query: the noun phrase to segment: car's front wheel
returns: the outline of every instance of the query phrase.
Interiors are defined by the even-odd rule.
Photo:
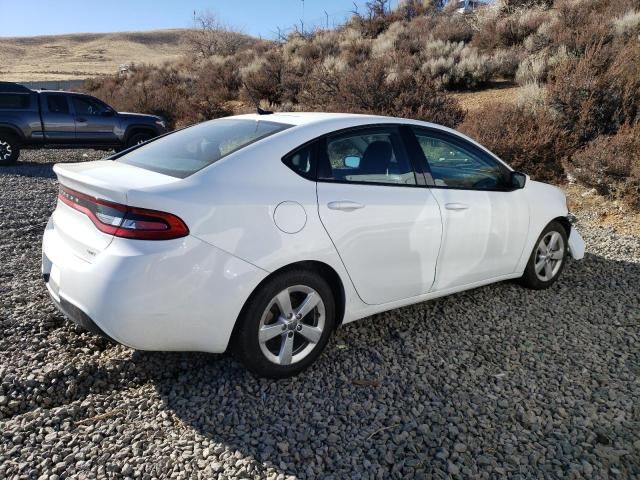
[[[568,242],[566,230],[558,221],[552,221],[543,231],[537,241],[532,252],[523,275],[520,282],[525,286],[532,289],[544,289],[550,287],[557,279],[563,270],[567,254]]]
[[[331,288],[321,276],[313,272],[304,270],[294,270],[278,274],[260,287],[249,300],[239,319],[239,325],[233,340],[233,349],[235,354],[248,369],[261,376],[272,378],[283,378],[293,376],[310,366],[320,355],[326,345],[335,325],[335,305]]]
[[[128,148],[138,145],[139,145],[148,141],[154,137],[151,134],[147,133],[139,133],[132,135],[128,140],[126,146]]]

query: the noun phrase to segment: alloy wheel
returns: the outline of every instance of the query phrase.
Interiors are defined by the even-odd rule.
[[[299,362],[312,352],[321,338],[325,328],[325,306],[319,293],[307,286],[301,285],[296,285],[287,288],[278,293],[268,304],[261,318],[258,331],[260,348],[265,357],[273,363],[281,365],[289,365]]]
[[[13,152],[12,147],[9,143],[3,140],[0,140],[0,160],[6,160],[10,158]]]
[[[564,260],[565,252],[565,248],[564,241],[561,234],[556,231],[551,231],[542,237],[537,247],[534,265],[535,272],[538,279],[545,282],[549,281],[554,278],[559,271]]]

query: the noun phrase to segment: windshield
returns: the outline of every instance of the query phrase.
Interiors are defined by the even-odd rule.
[[[225,118],[206,122],[177,132],[158,139],[140,147],[120,157],[117,161],[160,173],[180,178],[184,178],[198,171],[224,157],[250,144],[286,129],[292,125],[258,120]]]

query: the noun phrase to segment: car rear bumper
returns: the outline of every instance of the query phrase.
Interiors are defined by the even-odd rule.
[[[42,270],[50,295],[60,310],[76,323],[94,332],[103,334],[122,344],[141,350],[223,352],[226,348],[239,313],[245,301],[253,290],[269,273],[192,236],[166,241],[145,241],[114,238],[110,245],[90,261],[80,258],[58,233],[50,220],[44,233]]]
[[[56,297],[49,285],[50,279],[48,275],[43,275],[47,289],[54,304],[62,314],[79,326],[90,332],[113,340],[83,311],[63,298]]]

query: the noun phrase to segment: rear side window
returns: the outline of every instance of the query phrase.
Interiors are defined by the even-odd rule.
[[[287,124],[257,120],[228,118],[214,120],[181,130],[141,146],[117,159],[117,161],[175,177],[184,178],[214,163],[220,159],[253,143],[286,129],[292,126]]]
[[[315,180],[316,174],[316,162],[314,153],[315,143],[313,143],[302,147],[284,157],[283,162],[295,172],[303,177],[311,180]]]
[[[22,93],[0,93],[0,109],[28,109],[30,105],[30,94]]]
[[[54,113],[69,114],[69,108],[66,96],[64,95],[55,95],[47,95],[47,108],[50,113]]]

